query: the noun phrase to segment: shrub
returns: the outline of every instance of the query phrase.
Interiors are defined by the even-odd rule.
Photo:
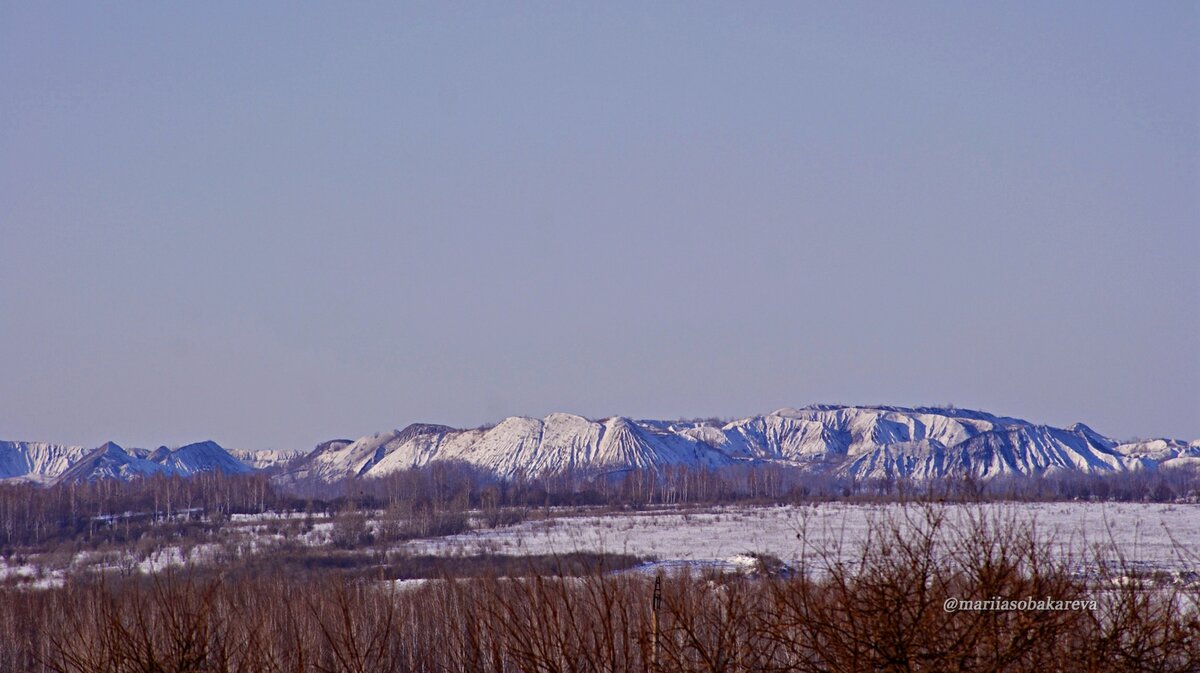
[[[340,514],[334,518],[331,530],[330,539],[332,545],[341,549],[348,549],[371,544],[374,540],[372,533],[363,514],[353,511],[348,511]]]

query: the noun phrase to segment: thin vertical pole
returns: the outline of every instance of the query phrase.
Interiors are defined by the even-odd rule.
[[[651,669],[652,673],[659,673],[659,610],[661,606],[661,588],[662,578],[659,574],[655,580],[652,604],[652,629],[653,633],[652,654]]]

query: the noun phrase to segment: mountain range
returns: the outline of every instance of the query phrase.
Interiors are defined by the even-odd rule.
[[[493,426],[468,429],[421,423],[356,439],[329,440],[310,451],[228,451],[211,440],[172,449],[125,449],[111,442],[95,449],[36,442],[0,442],[0,478],[50,483],[159,474],[189,475],[214,470],[235,474],[273,468],[279,479],[333,481],[348,478],[370,478],[439,461],[463,461],[507,478],[567,472],[594,474],[680,466],[717,468],[736,465],[784,465],[818,473],[861,479],[905,478],[918,480],[970,476],[982,479],[1075,472],[1097,475],[1200,464],[1200,441],[1159,439],[1118,442],[1080,423],[1064,428],[1035,424],[1019,419],[952,407],[918,407],[817,405],[796,409],[789,408],[736,420],[636,420],[620,416],[595,421],[574,414],[554,413],[544,418],[510,417]]]
[[[305,455],[304,451],[259,451],[227,450],[212,441],[199,442],[172,449],[162,446],[152,451],[138,448],[124,448],[110,441],[94,449],[41,442],[0,441],[0,481],[25,481],[48,484],[114,479],[126,480],[141,476],[164,475],[189,476],[203,472],[218,471],[230,474],[248,473],[280,465]]]
[[[857,479],[890,478],[924,479],[969,476],[986,479],[1004,476],[1041,475],[1067,471],[1100,474],[1200,463],[1200,442],[1161,439],[1127,442],[1112,440],[1081,424],[1060,428],[960,408],[820,405],[784,410],[725,422],[714,420],[666,421],[615,417],[594,421],[573,414],[555,413],[544,418],[510,417],[491,427],[456,429],[440,425],[421,424],[351,440],[328,441],[289,467],[289,477],[327,481],[377,476],[442,460],[462,461],[508,477],[570,471],[597,473],[678,465],[715,468],[741,464],[777,464]]]

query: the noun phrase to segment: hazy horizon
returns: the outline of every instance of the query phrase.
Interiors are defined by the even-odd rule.
[[[1200,5],[1195,3],[817,4],[433,4],[116,6],[0,3],[0,439],[149,447],[211,439],[231,448],[301,448],[426,421],[470,428],[509,416],[741,417],[811,403],[956,405],[1063,427],[1079,420],[1112,437],[1200,438]]]

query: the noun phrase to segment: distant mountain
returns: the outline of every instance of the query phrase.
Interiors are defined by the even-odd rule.
[[[359,438],[328,440],[311,451],[230,451],[209,440],[173,449],[125,449],[111,442],[95,449],[36,442],[0,442],[0,479],[46,483],[169,474],[186,476],[213,470],[236,474],[268,469],[286,481],[370,478],[441,461],[465,462],[504,477],[534,476],[565,472],[596,474],[680,466],[717,468],[738,465],[785,465],[816,473],[863,479],[991,478],[1065,473],[1104,474],[1200,465],[1200,441],[1156,439],[1119,443],[1080,423],[1064,428],[1034,424],[1020,419],[958,408],[818,405],[795,409],[789,408],[728,422],[712,420],[635,420],[621,416],[598,420],[558,412],[542,418],[510,417],[491,427],[457,429],[442,425],[420,424]]]
[[[85,456],[90,451],[86,447],[55,444],[40,442],[8,441],[0,441],[0,480],[24,480],[38,482],[48,482]]]
[[[109,442],[86,454],[83,458],[55,477],[54,483],[86,482],[101,479],[121,479],[125,480],[140,476],[163,475],[171,474],[172,470],[161,463],[149,460],[135,451],[128,451],[113,442]]]
[[[150,460],[163,466],[173,473],[186,476],[202,472],[220,471],[230,474],[250,473],[254,468],[239,460],[213,441],[204,441],[183,446],[173,450],[161,447],[149,456]]]
[[[1189,443],[1179,440],[1153,439],[1135,441],[1116,446],[1114,450],[1131,460],[1139,462],[1148,467],[1174,467],[1187,465],[1200,466],[1200,440],[1196,440]]]
[[[229,454],[246,465],[257,470],[264,470],[284,467],[289,463],[306,455],[309,451],[298,449],[268,450],[226,449]]]
[[[459,460],[508,477],[571,471],[597,473],[676,465],[718,467],[733,465],[776,464],[858,479],[905,478],[918,480],[968,476],[987,479],[1004,476],[1052,474],[1065,471],[1100,474],[1200,463],[1200,443],[1161,439],[1123,445],[1079,423],[1067,429],[1029,423],[1019,419],[957,408],[817,405],[798,409],[787,408],[730,422],[634,420],[620,416],[597,421],[558,412],[544,418],[510,417],[491,427],[465,430],[424,423],[360,438],[327,442],[288,468],[290,479],[334,480],[377,476],[438,461]]]
[[[299,452],[281,452],[259,458],[259,464],[241,460],[214,442],[200,442],[173,449],[161,447],[153,451],[134,448],[127,449],[111,441],[95,449],[34,442],[0,442],[0,479],[12,481],[29,481],[37,483],[58,483],[88,481],[100,479],[127,479],[158,474],[188,476],[202,472],[219,471],[232,474],[248,473],[260,469],[273,458],[295,458]]]

